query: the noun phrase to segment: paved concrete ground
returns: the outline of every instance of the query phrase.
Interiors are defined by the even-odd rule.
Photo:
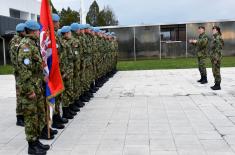
[[[52,144],[52,149],[47,153],[53,155],[65,155],[69,154],[80,155],[235,155],[235,68],[222,69],[223,81],[222,86],[223,90],[216,92],[210,90],[210,86],[214,83],[211,74],[211,70],[208,70],[209,74],[209,84],[203,86],[195,82],[198,78],[198,73],[197,69],[181,70],[139,71],[123,72],[119,72],[96,94],[94,99],[83,108],[79,114],[74,120],[70,122],[65,130],[60,132],[56,139],[47,143]],[[5,155],[26,154],[27,150],[23,128],[15,126],[15,101],[14,78],[11,76],[0,76],[0,154]]]

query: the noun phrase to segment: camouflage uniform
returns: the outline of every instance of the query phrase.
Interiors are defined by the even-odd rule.
[[[63,78],[65,89],[65,90],[62,94],[62,99],[63,107],[69,107],[70,103],[72,102],[74,97],[73,82],[73,75],[74,77],[73,70],[74,67],[73,62],[73,53],[71,45],[71,39],[67,39],[64,37],[62,37],[61,42],[62,49],[60,55],[60,61],[61,73]]]
[[[82,93],[81,76],[81,60],[82,48],[81,43],[79,37],[76,33],[73,33],[73,38],[71,39],[72,43],[71,43],[73,51],[74,59],[74,75],[73,80],[75,96],[74,97],[75,100],[79,100],[79,98]]]
[[[215,34],[214,36],[213,34],[213,40],[211,41],[210,56],[212,65],[212,69],[213,75],[215,79],[215,83],[216,83],[220,84],[221,82],[220,65],[221,67],[222,52],[223,44],[224,44],[223,40],[219,34]]]
[[[43,88],[44,80],[43,71],[42,58],[40,53],[39,44],[39,40],[32,36],[27,36],[21,41],[18,54],[19,81],[19,89],[20,95],[22,99],[22,106],[25,122],[25,129],[26,137],[27,141],[32,142],[37,140],[46,124],[45,120],[46,116],[45,109],[45,98]],[[33,99],[28,96],[34,92],[37,96]]]
[[[15,78],[16,82],[16,96],[17,100],[16,109],[16,114],[19,115],[23,115],[22,107],[21,98],[19,94],[19,90],[18,86],[19,80],[19,75],[17,65],[18,50],[20,43],[23,38],[17,33],[10,42],[9,47],[10,45],[10,56],[12,64],[14,71]]]
[[[208,44],[209,40],[206,34],[204,33],[202,34],[200,34],[196,44],[195,45],[197,46],[197,50],[198,64],[199,71],[202,77],[207,77],[206,64],[207,55],[208,49]]]

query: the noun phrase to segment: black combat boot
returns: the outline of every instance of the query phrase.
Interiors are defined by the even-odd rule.
[[[74,111],[75,112],[80,112],[80,110],[78,106],[75,105],[77,104],[72,103],[74,104],[70,104],[69,106],[70,110]]]
[[[47,151],[51,148],[50,147],[49,145],[45,145],[43,144],[38,140],[36,141],[40,148],[42,148],[42,149]]]
[[[90,99],[89,98],[84,95],[86,94],[84,94],[80,96],[80,100],[83,102],[89,102]]]
[[[201,84],[205,84],[208,83],[207,76],[203,76],[202,79]]]
[[[100,78],[97,80],[96,79],[95,86],[99,88],[103,86]]]
[[[68,123],[68,119],[64,118],[61,117],[60,114],[57,114],[53,116],[55,120],[61,124],[64,124]]]
[[[202,75],[201,74],[201,79],[197,81],[197,82],[201,83],[203,79]]]
[[[60,129],[64,129],[66,127],[58,120],[57,115],[53,115],[53,119],[52,128]]]
[[[54,129],[50,128],[50,133],[51,135],[55,135],[59,133],[58,132],[57,130],[52,130]]]
[[[78,113],[74,111],[69,108],[69,112],[72,116],[76,116],[77,114]]]
[[[94,97],[93,93],[92,93],[88,91],[87,90],[86,95],[87,97],[92,98]]]
[[[83,108],[81,107],[85,106],[85,102],[84,104],[80,99],[75,101],[76,106],[78,106],[79,108]]]
[[[63,116],[61,117],[68,119],[73,119],[74,118],[73,115],[70,114],[69,107],[64,107],[62,108],[63,112]]]
[[[221,90],[221,87],[219,82],[216,82],[214,86],[210,88],[213,90]]]
[[[24,127],[24,119],[23,115],[17,115],[16,118],[17,116],[17,120],[16,125],[19,126]]]
[[[40,146],[37,141],[33,141],[35,142],[28,142],[28,154],[33,155],[46,155],[47,151],[47,150],[42,149]]]
[[[52,130],[50,128],[50,136],[49,138],[47,126],[46,125],[43,129],[39,138],[45,140],[50,140],[54,139],[54,135]]]

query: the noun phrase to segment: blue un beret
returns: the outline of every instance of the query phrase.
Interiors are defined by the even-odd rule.
[[[64,33],[71,32],[71,30],[70,26],[63,26],[61,30],[61,33]]]
[[[21,32],[25,31],[25,27],[26,27],[25,23],[21,23],[16,26],[16,30],[17,32]]]
[[[72,31],[76,31],[80,29],[80,25],[77,23],[72,23],[74,24],[70,24],[72,25],[70,26]]]
[[[55,22],[59,22],[60,20],[60,19],[59,15],[53,13],[52,16],[52,20]]]
[[[29,20],[25,22],[26,28],[30,29],[31,30],[40,30],[40,26],[36,21],[32,20]]]

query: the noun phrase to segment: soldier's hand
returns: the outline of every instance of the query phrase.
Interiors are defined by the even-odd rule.
[[[214,64],[217,64],[219,62],[216,60],[214,60]]]
[[[32,92],[29,96],[30,99],[35,99],[36,97],[36,96],[35,92]]]

